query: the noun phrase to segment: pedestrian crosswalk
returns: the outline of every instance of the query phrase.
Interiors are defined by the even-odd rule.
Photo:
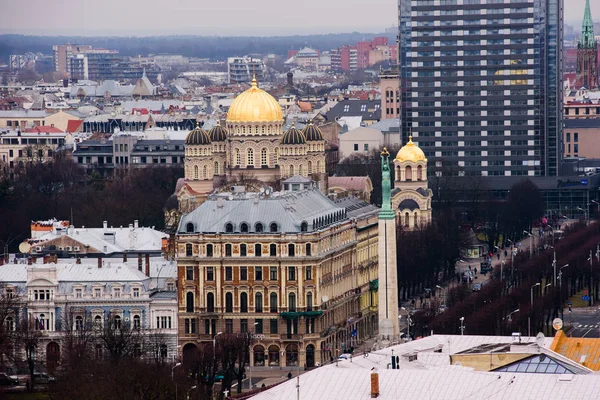
[[[594,324],[590,325],[586,325],[580,324],[576,327],[579,328],[583,328],[581,329],[590,328],[599,328],[600,325],[599,324],[593,325]]]

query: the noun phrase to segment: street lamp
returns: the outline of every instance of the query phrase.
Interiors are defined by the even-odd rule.
[[[465,318],[463,317],[462,316],[459,320],[461,324],[460,328],[461,332],[461,336],[465,335],[464,334],[464,328],[465,330],[464,322]]]
[[[173,382],[174,376],[174,369],[182,365],[182,363],[178,362],[172,368],[172,372],[171,377]],[[176,398],[177,400],[178,394],[178,390],[177,383],[175,383],[176,393],[175,399]]]
[[[533,312],[533,290],[536,286],[540,286],[542,284],[539,282],[531,286],[531,309],[530,315],[528,318],[528,336],[531,337],[531,312]]]
[[[593,304],[593,295],[592,291],[593,287],[593,263],[592,250],[590,250],[590,254],[588,259],[586,260],[590,261],[590,277],[589,296],[590,300],[589,301],[589,305],[592,306]]]
[[[595,200],[592,200],[590,201],[598,206],[598,214],[600,214],[600,203]]]
[[[514,242],[509,239],[505,239],[510,243],[511,243],[511,286],[513,283],[513,279],[514,275],[513,270],[514,272]]]
[[[557,278],[558,278],[560,282],[558,283],[560,284],[559,288],[560,292],[559,297],[560,295],[561,305],[562,303],[562,269],[563,269],[569,266],[569,264],[567,263],[559,269],[559,273]]]
[[[186,399],[189,400],[189,398],[190,392],[197,388],[197,386],[192,386],[187,392]]]
[[[445,304],[447,299],[446,298],[446,293],[445,289],[438,285],[436,285],[436,288],[440,289],[443,293],[444,297],[444,304]]]
[[[213,353],[215,353],[216,349],[216,340],[217,336],[221,335],[224,332],[218,332],[213,338]]]
[[[587,225],[588,222],[587,211],[580,207],[577,207],[577,210],[579,210],[583,212],[584,212],[584,217],[586,225]]]
[[[530,240],[529,239],[530,257],[531,259],[533,256],[533,242],[535,238],[534,238],[533,234],[529,232],[524,230],[523,233],[524,233],[529,236]]]
[[[407,311],[407,341],[409,341],[411,340],[410,333],[410,326],[412,321],[410,317],[410,311],[408,311],[405,307],[401,307],[402,310]]]
[[[520,311],[520,309],[517,309],[513,311],[507,315],[504,319],[508,319],[509,322],[511,322],[511,318],[509,317],[515,313]]]

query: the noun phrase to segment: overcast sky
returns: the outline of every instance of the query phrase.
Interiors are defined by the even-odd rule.
[[[0,33],[17,33],[51,35],[57,34],[90,36],[105,35],[135,35],[139,36],[177,34],[220,35],[283,35],[352,32],[380,32],[397,23],[397,0],[303,0],[299,1],[281,0],[160,0],[0,0]],[[565,20],[576,22],[582,19],[585,0],[565,0]],[[600,4],[593,0],[592,5],[595,20],[600,20]]]

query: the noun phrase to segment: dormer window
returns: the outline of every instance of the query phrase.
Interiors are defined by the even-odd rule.
[[[263,232],[264,228],[262,223],[257,223],[255,226],[255,232],[257,233],[261,233]]]
[[[140,297],[140,289],[138,288],[134,288],[133,287],[132,292],[134,298]]]
[[[242,233],[246,233],[250,231],[249,230],[248,224],[244,223],[243,222],[240,226],[240,230]]]
[[[186,233],[194,233],[194,224],[192,223],[187,223],[186,226]]]
[[[307,232],[308,230],[308,226],[307,222],[302,222],[300,228],[301,228],[301,232]]]
[[[226,234],[227,233],[233,233],[233,224],[229,223],[227,223],[225,227]]]
[[[277,223],[274,222],[270,224],[270,232],[272,233],[276,233],[278,231],[278,227]]]

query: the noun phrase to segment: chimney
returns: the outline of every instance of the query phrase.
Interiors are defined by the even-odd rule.
[[[139,222],[138,220],[134,220],[134,228],[137,228],[135,229],[139,228]]]
[[[78,257],[76,259],[76,264],[81,264],[81,259],[82,258]]]
[[[33,256],[35,257],[32,257],[32,263],[35,264],[37,263],[37,257]]]
[[[107,221],[103,221],[103,227],[104,231],[106,231],[108,227],[108,223]]]
[[[138,270],[141,271],[142,271],[142,265],[143,263],[142,258],[142,254],[140,253],[138,253]]]
[[[51,253],[50,256],[49,263],[52,263],[57,264],[58,258],[56,254],[57,253]]]
[[[48,255],[44,255],[43,258],[43,264],[47,264],[51,261],[48,260],[50,260],[50,256]]]
[[[377,398],[379,395],[379,384],[378,373],[374,372],[372,373],[371,374],[371,398]]]
[[[101,269],[102,267],[102,257],[98,257],[98,268]]]
[[[127,251],[124,251],[123,254],[123,262],[127,262]]]
[[[32,259],[30,256],[28,259],[28,265],[32,265]]]
[[[145,271],[146,276],[150,277],[150,256],[149,254],[145,254],[145,259],[146,265],[145,264],[146,273]]]

